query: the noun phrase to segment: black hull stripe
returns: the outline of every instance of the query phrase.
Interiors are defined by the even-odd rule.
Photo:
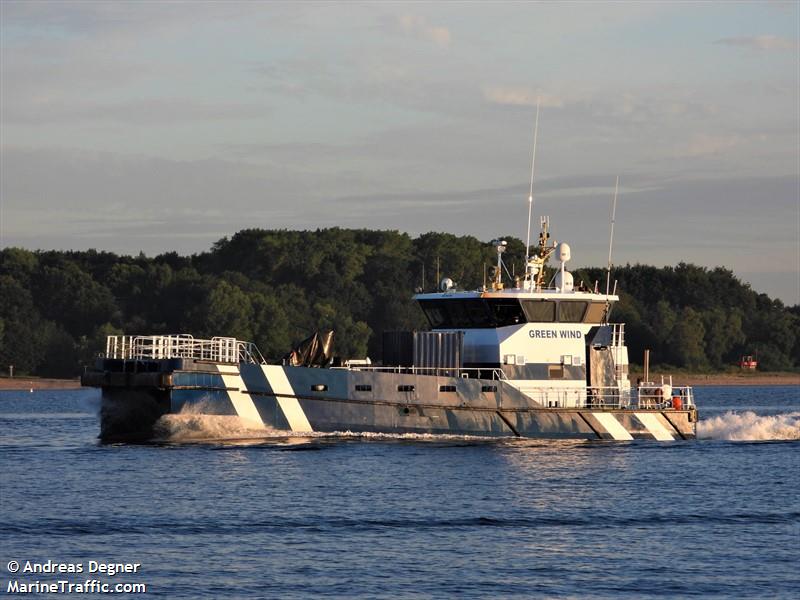
[[[686,437],[681,431],[674,423],[666,413],[662,412],[662,415],[683,440],[684,440],[688,439]]]
[[[498,410],[497,409],[496,413],[500,418],[509,428],[514,434],[517,437],[521,437],[520,433],[519,433],[507,418]]]
[[[597,431],[597,430],[590,422],[582,412],[578,411],[577,413],[586,424],[595,434],[598,438],[599,439],[604,439],[602,434]]]

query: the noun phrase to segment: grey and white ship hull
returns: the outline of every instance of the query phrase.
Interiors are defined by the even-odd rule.
[[[466,377],[460,372],[441,371],[437,374],[350,368],[318,368],[242,363],[218,363],[176,358],[163,360],[139,361],[100,359],[95,369],[84,374],[83,384],[102,388],[101,438],[108,441],[151,439],[156,422],[162,415],[187,411],[212,415],[237,415],[249,428],[285,431],[289,436],[315,432],[373,432],[565,439],[627,440],[640,439],[667,441],[695,438],[696,411],[690,404],[677,407],[667,402],[649,403],[617,398],[610,404],[607,398],[594,400],[585,393],[574,403],[548,402],[548,406],[519,390],[511,381],[482,377]]]

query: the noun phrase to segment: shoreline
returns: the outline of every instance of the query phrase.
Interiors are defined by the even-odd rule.
[[[780,372],[746,373],[680,373],[672,373],[673,386],[779,386],[800,385],[800,373]],[[662,374],[667,382],[671,373],[650,372],[650,379],[655,382],[660,382]],[[638,378],[642,376],[642,372],[631,372],[628,377],[634,386]]]
[[[677,386],[764,386],[795,385],[800,386],[800,373],[779,372],[765,373],[722,373],[702,374],[682,373],[672,374],[673,384]],[[79,378],[69,379],[26,377],[0,377],[0,391],[29,390],[64,390],[77,389],[81,387]],[[638,378],[642,376],[641,372],[631,372],[628,377],[634,386]],[[652,380],[660,382],[662,373],[654,372],[650,374]],[[663,373],[665,380],[669,378],[670,373]]]
[[[62,390],[77,389],[81,387],[79,378],[69,379],[27,377],[21,376],[12,378],[6,377],[0,377],[0,391],[31,390]]]

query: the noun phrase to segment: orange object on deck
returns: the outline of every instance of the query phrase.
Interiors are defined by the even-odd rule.
[[[675,410],[682,410],[682,398],[679,396],[673,396],[672,399],[672,408]]]

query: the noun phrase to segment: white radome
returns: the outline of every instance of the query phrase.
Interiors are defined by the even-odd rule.
[[[571,250],[569,245],[565,242],[561,242],[558,246],[558,260],[561,262],[568,262],[571,258]]]

